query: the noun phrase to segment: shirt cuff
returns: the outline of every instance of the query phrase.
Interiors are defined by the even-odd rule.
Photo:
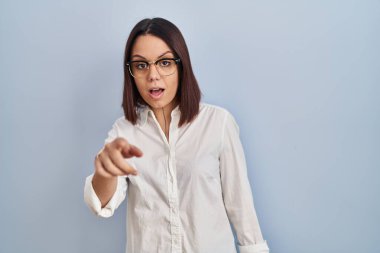
[[[269,249],[266,241],[263,241],[263,242],[252,245],[248,245],[242,246],[238,245],[239,251],[241,253],[269,253]]]
[[[101,202],[92,186],[92,182],[93,174],[86,178],[85,186],[84,191],[84,201],[93,212],[97,215],[101,217],[107,218],[112,216],[117,208],[125,198],[126,186],[126,177],[119,176],[118,179],[117,186],[116,190],[114,194],[107,204],[107,205],[101,208]]]

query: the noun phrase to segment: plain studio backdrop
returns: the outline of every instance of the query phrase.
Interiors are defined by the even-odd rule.
[[[261,229],[272,253],[380,252],[379,236],[380,214],[380,4],[379,0],[265,1],[82,1],[0,0],[0,253],[48,253],[123,252],[125,248],[125,201],[112,218],[102,219],[92,214],[83,201],[84,180],[93,170],[93,161],[115,119],[123,115],[121,104],[123,76],[122,67],[125,42],[133,26],[144,17],[164,17],[179,26],[187,42],[196,76],[203,94],[203,101],[225,107],[234,115],[240,127],[240,135],[245,151],[250,181]]]

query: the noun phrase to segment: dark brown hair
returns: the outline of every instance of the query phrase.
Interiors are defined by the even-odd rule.
[[[181,127],[184,123],[191,122],[197,115],[199,111],[199,105],[201,97],[201,92],[193,72],[191,65],[189,53],[184,39],[179,29],[174,24],[167,20],[162,18],[154,18],[152,19],[143,19],[135,25],[130,34],[126,44],[124,59],[124,86],[122,107],[124,111],[125,118],[134,124],[137,122],[137,108],[142,105],[146,105],[137,88],[133,77],[130,75],[127,63],[130,59],[133,45],[138,36],[150,34],[163,40],[173,52],[175,57],[180,58],[180,63],[178,66],[179,82],[176,96],[179,102],[179,108],[181,115],[178,126]]]

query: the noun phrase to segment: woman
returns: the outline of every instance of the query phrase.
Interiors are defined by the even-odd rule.
[[[231,224],[236,232],[240,252],[245,253],[269,252],[267,244],[263,239],[254,207],[247,171],[243,148],[239,138],[239,128],[231,114],[223,108],[201,102],[201,93],[191,67],[190,59],[187,47],[180,31],[173,23],[161,18],[141,20],[133,29],[128,39],[125,50],[123,107],[125,116],[117,119],[109,133],[104,146],[95,159],[95,173],[86,178],[84,194],[86,204],[99,216],[110,217],[128,195],[127,216],[127,253],[158,252],[231,253],[236,252]]]

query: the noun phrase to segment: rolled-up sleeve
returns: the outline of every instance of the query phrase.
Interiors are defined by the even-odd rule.
[[[117,186],[116,190],[114,194],[107,204],[102,209],[101,202],[93,188],[92,183],[93,174],[86,178],[84,192],[84,198],[85,202],[90,209],[97,215],[106,218],[111,217],[115,211],[125,198],[126,194],[127,186],[127,181],[125,176],[119,176],[118,179]]]
[[[118,206],[122,203],[126,196],[127,187],[128,185],[127,176],[118,176],[117,186],[114,194],[107,204],[102,209],[101,202],[96,193],[93,187],[92,182],[93,174],[92,174],[86,177],[84,190],[84,200],[87,205],[96,215],[107,218],[113,215]],[[113,125],[111,130],[108,132],[108,136],[104,142],[106,144],[111,142],[119,136],[119,132],[118,121],[116,121]]]
[[[223,197],[225,206],[228,217],[236,233],[240,253],[268,253],[269,249],[267,243],[263,238],[254,206],[253,198],[250,185],[247,174],[247,167],[243,147],[240,140],[239,133],[239,128],[233,116],[228,112],[226,112],[222,137],[222,143],[220,155],[220,168]]]

